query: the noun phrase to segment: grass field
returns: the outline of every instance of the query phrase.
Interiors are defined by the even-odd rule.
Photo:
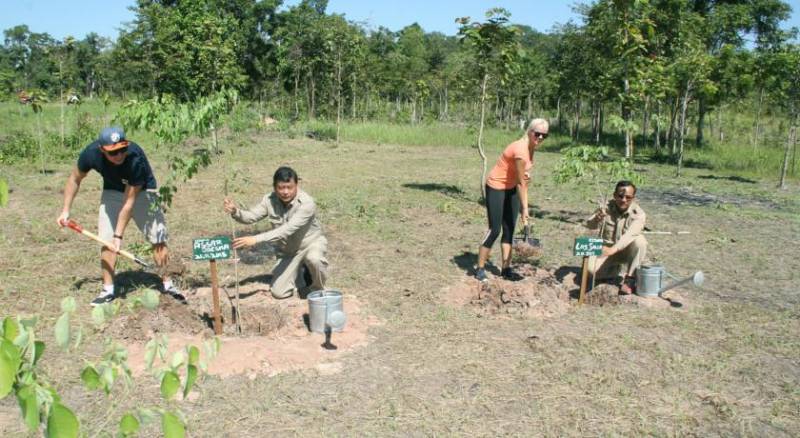
[[[467,281],[485,225],[485,212],[479,201],[480,162],[476,150],[445,133],[399,145],[389,127],[379,142],[349,126],[341,144],[288,137],[282,132],[252,131],[225,136],[223,157],[181,187],[167,216],[173,253],[189,265],[180,282],[185,288],[208,283],[207,266],[190,262],[191,239],[229,229],[221,208],[226,173],[235,198],[247,204],[268,192],[274,168],[285,163],[299,171],[304,189],[317,199],[330,244],[331,286],[358,297],[367,312],[382,322],[369,330],[369,344],[351,352],[330,355],[343,366],[337,374],[300,370],[269,376],[205,377],[194,398],[176,403],[185,415],[191,436],[344,435],[518,435],[797,436],[800,432],[800,300],[797,285],[800,262],[800,191],[794,182],[787,191],[776,191],[774,179],[736,177],[709,169],[689,168],[677,179],[672,165],[637,164],[647,181],[638,194],[652,230],[689,231],[689,235],[650,235],[650,257],[680,276],[702,269],[707,276],[704,288],[687,291],[688,301],[682,309],[659,310],[630,306],[574,306],[559,318],[479,317],[473,310],[446,305],[442,296],[452,285]],[[87,436],[110,436],[121,413],[138,406],[162,405],[155,380],[143,376],[133,388],[117,387],[110,397],[83,389],[79,376],[84,360],[96,360],[103,350],[103,335],[92,332],[89,303],[101,284],[96,249],[54,225],[62,200],[61,191],[72,161],[51,162],[43,176],[36,161],[0,166],[12,189],[10,204],[0,211],[0,304],[4,315],[40,314],[41,337],[49,344],[43,360],[44,372],[79,418]],[[582,232],[577,222],[593,210],[596,187],[554,184],[550,175],[560,155],[546,150],[537,154],[530,199],[535,208],[535,232],[545,243],[544,268],[576,268],[581,261],[571,255],[572,238]],[[82,349],[64,354],[54,346],[51,328],[64,296],[74,296],[80,304],[77,315],[86,330]],[[84,182],[72,213],[77,220],[94,226],[100,179],[94,173]],[[0,400],[0,436],[26,436],[15,400]],[[491,163],[515,134],[491,132],[488,150]],[[167,173],[161,151],[153,150],[143,143],[160,179]],[[265,274],[263,265],[242,265],[242,278]],[[125,244],[140,244],[138,233],[129,231]],[[141,436],[157,435],[157,425],[149,425]],[[221,276],[230,276],[231,267],[223,265]],[[121,271],[137,270],[122,262]],[[263,224],[238,230],[264,229]]]

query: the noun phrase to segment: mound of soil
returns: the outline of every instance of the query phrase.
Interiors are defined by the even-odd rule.
[[[488,315],[504,314],[540,318],[557,316],[566,312],[569,307],[569,289],[557,280],[553,272],[528,265],[520,265],[515,267],[516,272],[523,278],[518,281],[508,281],[499,277],[493,278],[487,282],[482,283],[470,278],[450,289],[446,294],[448,301],[454,304],[472,306],[479,314]]]
[[[483,283],[469,277],[445,291],[443,296],[446,303],[457,306],[470,306],[480,315],[516,315],[525,317],[544,318],[562,315],[578,302],[579,288],[575,272],[570,272],[559,279],[554,271],[536,267],[523,263],[513,267],[522,278],[518,281],[509,281],[498,277],[494,277]],[[670,291],[663,297],[643,297],[635,295],[620,295],[618,285],[601,283],[596,285],[594,289],[587,292],[584,304],[595,306],[632,305],[648,308],[658,309],[679,308],[685,305],[686,299],[677,289]]]
[[[328,361],[338,352],[346,352],[366,343],[368,326],[380,324],[375,318],[362,315],[357,297],[346,295],[343,302],[347,320],[344,330],[331,336],[330,344],[325,343],[325,335],[310,332],[307,325],[308,302],[296,297],[277,301],[269,294],[269,285],[253,282],[240,287],[241,334],[237,332],[233,317],[235,304],[233,288],[220,287],[220,304],[223,323],[222,347],[219,355],[209,365],[209,373],[223,376],[246,374],[253,377],[257,374],[273,374],[292,369],[317,368],[320,373],[331,372]],[[155,310],[137,309],[131,312],[123,306],[120,312],[105,328],[104,334],[124,341],[129,353],[129,364],[134,374],[140,375],[145,372],[144,359],[146,342],[162,334],[167,335],[170,353],[190,345],[200,346],[205,340],[214,337],[212,318],[212,292],[209,287],[186,291],[188,304],[182,304],[167,296],[162,296],[159,306]]]

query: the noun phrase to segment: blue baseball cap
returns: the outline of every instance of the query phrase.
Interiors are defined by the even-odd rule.
[[[104,128],[100,133],[98,140],[103,150],[107,151],[111,151],[128,146],[129,142],[125,138],[124,130],[121,127],[115,126]]]

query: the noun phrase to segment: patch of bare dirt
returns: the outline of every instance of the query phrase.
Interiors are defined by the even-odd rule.
[[[335,366],[321,365],[343,353],[366,344],[368,327],[378,323],[377,319],[364,314],[357,298],[346,294],[342,304],[348,320],[342,332],[333,332],[328,345],[324,334],[310,332],[307,325],[308,301],[295,297],[282,300],[275,300],[269,293],[269,285],[255,282],[240,287],[240,302],[242,333],[238,334],[233,319],[235,304],[232,288],[220,288],[221,313],[223,317],[223,334],[220,338],[222,346],[220,353],[209,365],[209,373],[224,377],[237,374],[246,374],[251,377],[261,374],[272,375],[286,370],[316,368],[322,373],[330,373]],[[105,334],[124,340],[129,354],[129,364],[135,375],[145,373],[145,344],[155,337],[166,334],[170,352],[182,349],[187,345],[200,346],[204,341],[213,337],[211,289],[205,287],[187,291],[188,304],[181,304],[171,298],[163,296],[159,307],[152,311],[141,309],[134,312],[122,311],[106,329]]]
[[[523,277],[518,281],[509,281],[499,277],[494,277],[483,283],[469,277],[445,291],[443,296],[446,303],[459,307],[470,306],[480,315],[514,315],[537,318],[557,317],[567,312],[571,305],[576,305],[579,292],[575,273],[569,273],[560,280],[554,271],[525,264],[515,266],[515,271]],[[620,295],[618,285],[600,283],[586,293],[585,305],[600,306],[630,305],[656,309],[683,308],[687,301],[686,296],[677,289],[670,290],[662,297],[647,297],[635,295]]]
[[[555,278],[554,273],[548,270],[527,265],[516,266],[516,272],[523,277],[518,281],[508,281],[498,277],[482,283],[470,278],[449,289],[445,295],[450,303],[463,306],[468,305],[472,307],[480,314],[490,315],[505,314],[539,318],[558,316],[566,312],[569,307],[569,289]]]

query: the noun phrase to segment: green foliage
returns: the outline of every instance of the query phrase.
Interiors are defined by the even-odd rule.
[[[77,419],[70,409],[60,403],[58,395],[39,375],[37,366],[44,352],[45,344],[36,340],[35,330],[36,318],[25,319],[6,317],[2,324],[2,338],[0,338],[0,399],[4,398],[12,392],[16,395],[23,421],[30,431],[36,431],[42,424],[46,424],[46,437],[78,437],[79,424]],[[74,303],[65,299],[61,306],[69,311]]]
[[[558,184],[563,184],[572,181],[591,181],[596,185],[600,182],[612,182],[623,179],[631,180],[637,185],[642,182],[642,177],[634,171],[630,161],[623,159],[613,159],[609,156],[607,147],[577,146],[565,150],[563,156],[557,165],[553,173],[554,181]]]
[[[164,434],[165,438],[183,438],[185,435],[185,428],[183,422],[174,414],[170,412],[164,412],[162,415],[162,430]]]
[[[177,392],[180,387],[180,378],[175,372],[171,371],[167,371],[162,375],[160,390],[163,397],[168,400],[172,398]]]
[[[79,424],[77,418],[69,408],[59,403],[54,403],[49,417],[47,421],[47,436],[56,438],[77,438],[79,433]]]
[[[124,437],[128,437],[135,436],[138,432],[140,428],[140,422],[134,415],[130,414],[125,414],[120,421],[119,430],[120,434]]]
[[[8,184],[6,180],[0,177],[0,207],[4,207],[8,204],[9,196],[9,189]]]

